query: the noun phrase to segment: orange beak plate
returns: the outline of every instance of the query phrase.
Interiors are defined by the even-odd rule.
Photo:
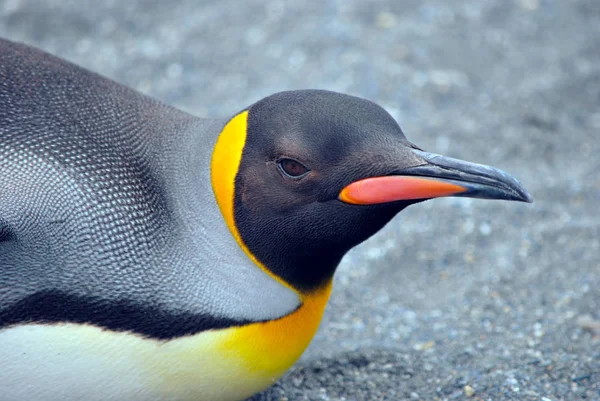
[[[339,195],[339,199],[346,203],[358,205],[370,205],[393,202],[403,200],[410,200],[425,199],[455,195],[467,191],[469,189],[456,184],[433,178],[429,178],[414,176],[409,176],[394,175],[390,176],[384,176],[367,178],[351,183],[342,190]]]

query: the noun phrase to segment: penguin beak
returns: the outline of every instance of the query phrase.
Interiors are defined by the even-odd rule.
[[[508,200],[532,203],[533,199],[526,189],[512,176],[502,170],[489,166],[464,161],[418,150],[410,149],[424,160],[424,164],[417,166],[395,171],[391,175],[365,178],[354,182],[345,187],[340,193],[338,198],[343,202],[356,205],[371,205],[398,201],[419,200],[448,196]]]

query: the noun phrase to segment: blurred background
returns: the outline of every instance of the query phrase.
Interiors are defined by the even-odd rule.
[[[534,205],[461,199],[441,199],[413,206],[394,219],[382,232],[350,253],[339,268],[332,298],[319,332],[299,364],[274,387],[253,400],[513,400],[600,400],[600,215],[600,4],[597,0],[394,0],[264,1],[132,0],[126,1],[0,0],[0,36],[34,45],[201,117],[227,117],[265,96],[289,88],[323,88],[361,96],[382,104],[399,122],[410,140],[429,151],[501,167],[519,178],[535,197]]]

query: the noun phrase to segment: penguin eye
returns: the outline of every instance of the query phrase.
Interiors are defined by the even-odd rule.
[[[278,161],[278,165],[281,171],[287,176],[291,178],[300,178],[304,176],[310,172],[310,170],[298,161],[291,159],[287,158],[283,158]]]

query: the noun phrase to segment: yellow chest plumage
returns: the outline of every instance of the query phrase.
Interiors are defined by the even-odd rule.
[[[215,400],[236,400],[245,398],[271,385],[293,365],[309,344],[317,330],[331,290],[331,285],[327,285],[322,291],[307,298],[302,306],[292,314],[277,320],[261,323],[257,323],[241,327],[207,332],[187,338],[178,339],[162,345],[179,369],[168,369],[160,374],[165,382],[164,390],[176,393],[188,387],[191,399],[198,394],[195,390],[199,382],[206,383],[203,387],[208,386],[206,393],[212,393]],[[205,369],[204,377],[198,377],[198,359],[212,365],[208,373]]]

